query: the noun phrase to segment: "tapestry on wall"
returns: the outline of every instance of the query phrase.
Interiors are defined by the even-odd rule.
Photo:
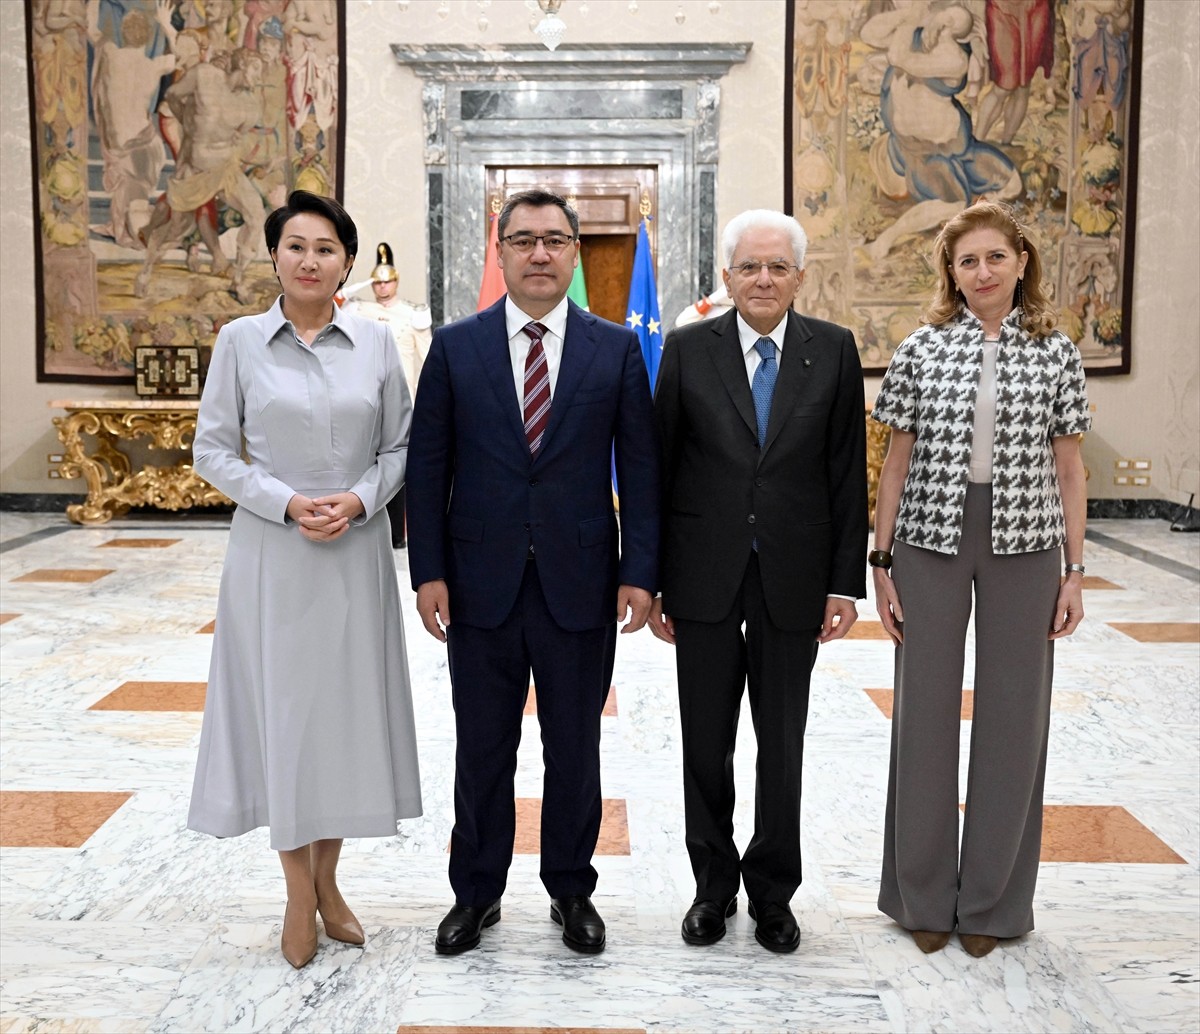
[[[1078,344],[1090,373],[1128,373],[1130,366],[1130,328],[1141,10],[1132,0],[912,0],[794,0],[788,5],[787,198],[811,240],[801,301],[806,312],[850,326],[858,340],[864,370],[882,373],[900,341],[916,327],[935,284],[931,242],[947,219],[980,198],[1011,203],[1040,249],[1048,282],[1061,312],[1059,327]]]
[[[335,197],[341,194],[344,112],[344,8],[331,0],[26,0],[35,192],[39,381],[132,382],[135,350],[140,346],[211,345],[220,326],[237,316],[266,310],[279,290],[263,240],[264,218],[296,187]]]

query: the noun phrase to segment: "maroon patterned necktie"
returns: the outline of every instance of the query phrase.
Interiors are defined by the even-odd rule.
[[[523,328],[525,334],[532,340],[526,359],[524,375],[524,428],[532,457],[538,453],[549,418],[551,403],[549,372],[543,342],[547,328],[539,322],[531,322]]]

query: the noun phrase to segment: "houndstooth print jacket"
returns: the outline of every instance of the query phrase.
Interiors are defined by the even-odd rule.
[[[892,358],[873,409],[873,418],[898,430],[917,433],[894,536],[907,544],[949,554],[958,553],[972,444],[975,401],[981,374],[984,332],[976,316],[964,309],[953,322],[940,326],[925,325],[906,338]],[[1020,326],[1021,310],[1015,309],[1002,323],[997,361],[997,396],[993,460],[992,547],[994,554],[1015,554],[1055,548],[1065,539],[1064,521],[1051,444],[1052,438],[1087,431],[1090,425],[1084,373],[1078,348],[1057,330],[1044,338],[1033,337]]]

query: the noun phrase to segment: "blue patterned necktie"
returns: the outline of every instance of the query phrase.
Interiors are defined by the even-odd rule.
[[[761,450],[765,444],[773,394],[778,372],[774,342],[769,338],[760,336],[755,346],[761,357],[761,361],[753,376],[752,390],[757,422],[758,442]]]

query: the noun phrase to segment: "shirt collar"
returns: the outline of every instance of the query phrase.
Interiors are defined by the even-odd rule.
[[[282,329],[287,326],[294,338],[295,329],[291,322],[285,315],[282,308],[282,295],[279,295],[269,311],[263,315],[263,328],[265,339],[268,344],[273,341]],[[335,301],[333,305],[333,316],[329,324],[341,332],[342,336],[353,346],[354,342],[354,337],[351,331],[350,315],[342,311],[342,307],[338,306]]]
[[[736,318],[741,348],[745,356],[755,347],[759,338],[765,336],[770,338],[778,350],[782,353],[788,318],[787,313],[770,333],[766,335],[761,335],[746,323],[739,311]]]
[[[1018,332],[1022,330],[1021,322],[1025,316],[1021,306],[1016,306],[1003,318],[1001,325],[1000,336],[1004,338],[1006,330],[1010,332]],[[960,322],[982,329],[982,322],[967,306],[961,305],[958,317]]]
[[[549,332],[557,336],[559,340],[565,340],[565,328],[568,312],[568,300],[565,295],[552,310],[536,321],[545,326]],[[522,311],[513,301],[510,295],[506,295],[505,308],[506,327],[508,339],[512,340],[529,323],[535,319]]]

